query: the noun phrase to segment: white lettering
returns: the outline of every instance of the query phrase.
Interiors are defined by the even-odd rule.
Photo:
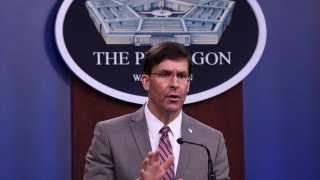
[[[119,65],[129,65],[128,57],[129,53],[127,52],[119,52],[120,54]]]
[[[145,53],[141,52],[134,52],[135,56],[136,57],[130,57],[129,59],[129,52],[93,52],[93,56],[97,57],[96,58],[96,65],[129,65],[130,63],[130,59],[134,60],[133,64],[138,66],[141,65],[143,60],[145,56]],[[231,65],[231,53],[233,52],[210,52],[206,53],[202,52],[194,52],[191,57],[192,63],[194,65],[207,65],[211,66],[218,65]]]
[[[192,63],[195,65],[211,65],[209,66],[218,65],[231,64],[231,52],[227,52],[227,54],[225,54],[222,52],[210,52],[206,54],[205,54],[202,52],[194,52],[192,56]]]
[[[217,64],[218,61],[218,57],[216,53],[211,52],[209,53],[205,56],[205,60],[208,65],[213,65]],[[213,55],[214,56],[213,59],[210,59],[210,55]],[[212,60],[213,60],[213,62],[209,61]]]
[[[96,56],[97,62],[96,60],[96,65],[102,65],[103,62],[104,64],[105,65],[129,65],[129,63],[130,63],[128,59],[129,57],[129,53],[127,52],[93,52],[93,56]],[[103,61],[102,59],[104,56],[104,62],[101,61]]]
[[[204,63],[203,52],[195,52],[194,54],[193,52],[192,59],[193,64],[198,65],[202,65]],[[199,53],[201,56],[202,57],[198,58],[200,61],[200,62],[197,61],[197,57],[196,57]]]
[[[136,81],[137,83],[137,81],[141,81],[141,76],[143,75],[139,74],[133,74],[133,78],[135,82]]]
[[[140,59],[141,61],[144,57],[146,55],[142,52],[135,52],[135,58],[136,56],[135,65],[140,65]]]
[[[220,58],[220,63],[218,64],[223,65],[222,59],[223,60],[225,60],[230,66],[231,62],[231,52],[227,52],[228,56],[227,58],[222,52],[219,52]]]
[[[95,56],[97,53],[97,61],[96,65],[101,65],[101,54],[104,55],[104,52],[93,52],[93,56]]]
[[[113,60],[114,64],[113,62],[113,65],[117,65],[117,52],[113,52],[113,57],[111,57],[109,56],[110,52],[106,52],[105,61],[105,65],[110,65],[110,64],[109,60]]]

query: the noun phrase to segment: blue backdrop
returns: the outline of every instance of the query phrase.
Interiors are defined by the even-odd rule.
[[[259,1],[266,18],[268,31],[267,45],[261,60],[255,69],[244,81],[244,114],[245,158],[246,180],[274,180],[317,179],[320,171],[320,77],[320,15],[319,10],[320,2],[316,0],[293,0],[284,2],[272,0]],[[62,61],[55,45],[53,31],[56,13],[62,1],[54,0],[33,0],[25,1],[14,0],[1,2],[0,11],[0,118],[0,173],[1,179],[28,180],[71,180],[71,147],[70,72]]]

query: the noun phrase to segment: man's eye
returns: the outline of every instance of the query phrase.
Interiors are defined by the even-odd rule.
[[[171,77],[171,74],[169,73],[160,73],[159,76],[161,77],[168,78],[166,77]]]
[[[188,75],[186,74],[177,74],[177,78],[182,79],[187,79],[188,77]]]

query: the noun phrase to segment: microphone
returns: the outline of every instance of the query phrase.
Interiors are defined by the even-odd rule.
[[[208,180],[216,180],[215,174],[213,170],[213,161],[212,163],[210,152],[208,148],[205,144],[200,144],[192,142],[186,141],[182,138],[178,138],[177,141],[178,144],[182,145],[184,143],[200,146],[205,148],[208,156]]]

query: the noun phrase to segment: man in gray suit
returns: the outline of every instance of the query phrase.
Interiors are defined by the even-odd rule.
[[[190,144],[178,144],[177,139],[181,137],[187,141],[204,144],[210,149],[213,166],[213,170],[217,180],[229,180],[229,168],[226,147],[222,133],[198,121],[182,112],[182,107],[189,91],[190,79],[191,60],[185,48],[177,43],[165,42],[153,46],[147,53],[144,59],[144,73],[141,79],[143,87],[148,93],[148,102],[136,112],[109,120],[97,123],[94,133],[94,137],[86,157],[86,162],[84,179],[89,180],[108,179],[128,180],[137,179],[149,180],[172,179],[199,180],[208,178],[208,158],[206,150],[203,147]]]

